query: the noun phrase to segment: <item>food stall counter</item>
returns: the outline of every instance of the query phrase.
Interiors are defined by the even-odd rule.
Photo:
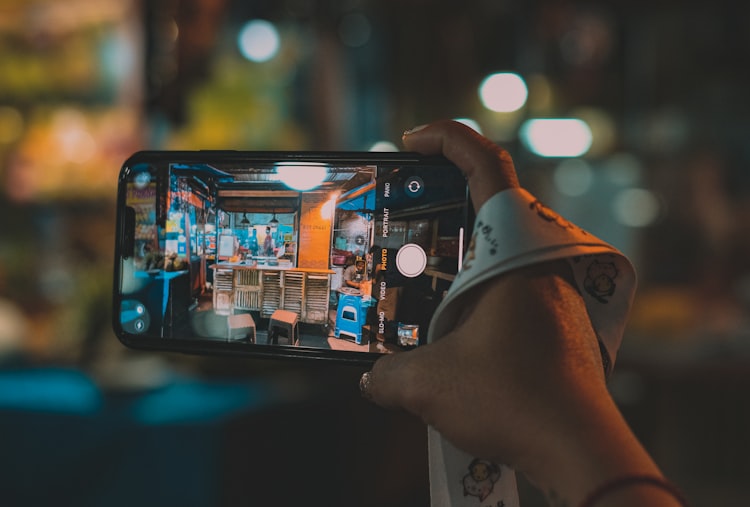
[[[215,273],[213,292],[214,312],[221,314],[230,314],[237,310],[259,311],[261,318],[270,317],[276,309],[292,311],[298,314],[303,323],[327,324],[328,318],[330,282],[333,271],[326,268],[299,268],[283,262],[277,265],[260,264],[257,260],[235,261],[220,262],[211,266]]]

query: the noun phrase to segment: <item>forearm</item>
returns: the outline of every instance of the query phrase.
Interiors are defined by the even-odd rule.
[[[601,497],[587,507],[669,507],[681,505],[675,496],[664,489],[644,481],[627,482],[627,478],[642,477],[661,478],[661,472],[628,427],[614,404],[595,407],[585,411],[587,422],[582,422],[566,436],[555,439],[555,443],[548,447],[548,459],[543,465],[527,474],[530,480],[546,494],[552,507],[583,507],[586,499],[603,486],[607,489]]]
[[[528,478],[544,492],[554,507],[578,507],[601,486],[611,485],[596,503],[585,507],[652,507],[669,507],[681,505],[675,497],[663,488],[641,481],[623,483],[622,478],[643,477],[662,477],[661,472],[628,426],[607,389],[599,364],[592,365],[597,353],[591,354],[594,339],[579,296],[563,263],[549,263],[520,272],[505,290],[515,295],[517,303],[527,308],[536,300],[535,319],[531,315],[515,321],[526,328],[527,336],[552,336],[551,343],[566,344],[577,352],[553,360],[551,372],[562,384],[557,402],[547,406],[554,411],[548,418],[549,431],[539,438],[541,453],[525,465]],[[554,369],[554,362],[565,365],[562,371]],[[574,363],[565,364],[564,357],[576,359]]]

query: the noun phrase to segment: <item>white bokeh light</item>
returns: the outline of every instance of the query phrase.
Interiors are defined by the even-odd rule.
[[[590,148],[592,141],[592,132],[588,125],[582,120],[573,118],[552,118],[548,119],[534,119],[524,122],[520,130],[520,136],[525,145],[535,154],[545,157],[577,157],[586,153]]]
[[[240,51],[244,57],[251,61],[259,63],[265,62],[273,58],[278,52],[280,45],[280,37],[276,28],[272,23],[264,20],[257,19],[247,22],[242,28],[238,36],[238,44]]]
[[[311,164],[298,163],[290,165],[279,165],[276,169],[278,179],[290,188],[301,191],[310,190],[320,185],[325,179],[328,173],[327,167],[323,165],[311,163]]]
[[[512,112],[520,109],[525,105],[528,95],[528,89],[526,83],[517,73],[495,73],[488,76],[481,83],[479,89],[479,96],[484,106],[491,111],[500,112]]]
[[[611,153],[616,144],[617,138],[617,128],[614,120],[610,114],[605,110],[593,107],[581,107],[573,110],[569,113],[571,117],[579,118],[585,122],[590,128],[592,132],[592,144],[588,152],[590,156],[597,155],[605,155]]]

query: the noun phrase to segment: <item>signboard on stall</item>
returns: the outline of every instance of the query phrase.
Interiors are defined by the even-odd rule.
[[[330,261],[331,234],[332,226],[331,213],[324,213],[323,208],[328,201],[329,195],[323,192],[309,192],[302,194],[300,218],[298,261],[298,267],[312,269],[328,269]]]

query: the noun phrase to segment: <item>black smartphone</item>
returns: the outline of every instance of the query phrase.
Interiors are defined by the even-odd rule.
[[[472,219],[466,179],[459,169],[442,157],[427,157],[412,153],[323,152],[145,151],[134,154],[123,164],[118,183],[113,306],[113,327],[120,340],[128,347],[185,352],[328,359],[368,363],[385,353],[398,353],[424,344],[433,313],[461,265]]]

